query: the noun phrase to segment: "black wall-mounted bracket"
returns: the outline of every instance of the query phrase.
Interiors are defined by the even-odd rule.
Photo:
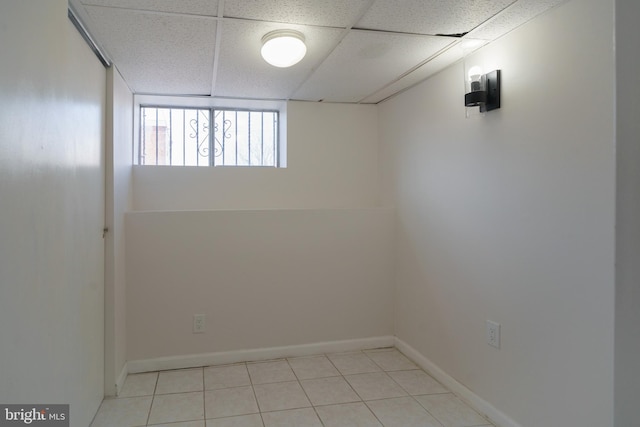
[[[486,95],[486,102],[480,104],[480,112],[486,112],[494,110],[500,108],[501,76],[501,70],[497,70],[490,72],[485,75]]]

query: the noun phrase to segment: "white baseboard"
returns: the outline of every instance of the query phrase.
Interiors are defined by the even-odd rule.
[[[369,338],[335,341],[298,345],[230,351],[201,354],[175,356],[129,361],[126,365],[129,373],[136,373],[217,365],[253,361],[267,360],[288,357],[299,357],[319,354],[361,350],[394,346],[396,337],[389,336]]]
[[[449,375],[430,360],[424,356],[408,344],[396,337],[395,340],[395,347],[441,383],[477,411],[485,416],[494,424],[498,427],[523,427],[517,423],[486,401],[481,398],[472,391]]]
[[[399,338],[392,336],[377,337],[287,346],[187,355],[135,360],[127,362],[118,377],[116,388],[119,395],[128,373],[137,373],[176,369],[275,359],[287,357],[297,357],[321,354],[362,350],[394,346],[477,411],[485,416],[498,427],[523,427],[449,375],[430,360]]]
[[[118,396],[119,395],[121,391],[125,381],[128,374],[128,364],[129,363],[125,362],[120,373],[117,378],[116,381],[115,388],[116,386],[116,396]]]

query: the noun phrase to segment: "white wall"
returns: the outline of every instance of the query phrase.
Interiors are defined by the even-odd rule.
[[[640,407],[637,400],[640,395],[640,212],[640,161],[640,145],[639,141],[640,129],[640,86],[637,79],[640,74],[640,34],[637,30],[637,23],[640,16],[640,3],[635,0],[616,0],[616,44],[617,88],[616,92],[617,122],[617,212],[616,239],[616,308],[615,367],[615,427],[625,427],[637,424],[640,417]]]
[[[106,214],[105,223],[109,230],[105,239],[105,395],[116,395],[116,383],[123,380],[122,372],[126,362],[126,298],[124,213],[132,209],[132,163],[133,113],[133,95],[114,65],[107,72],[107,85],[106,180]]]
[[[289,102],[287,108],[287,168],[256,168],[134,167],[134,211],[127,216],[126,240],[127,262],[127,344],[129,360],[303,344],[387,335],[392,334],[393,283],[392,278],[393,229],[392,210],[375,208],[379,200],[379,167],[376,106]],[[206,313],[210,326],[206,335],[192,335],[192,315]]]
[[[393,281],[392,268],[393,225],[390,210],[378,210],[380,173],[376,106],[288,102],[286,108],[286,168],[222,167],[215,168],[138,166],[133,169],[133,212],[127,215],[126,237],[127,329],[127,353],[129,361],[162,357],[313,343],[392,334]],[[191,330],[192,316],[197,313],[207,314],[211,325],[207,335],[194,335]]]
[[[134,210],[252,209],[277,208],[335,208],[375,206],[378,202],[379,169],[378,164],[377,109],[374,105],[349,105],[293,102],[287,104],[287,168],[262,168],[230,167],[208,168],[186,167],[134,167]]]
[[[127,347],[130,360],[295,345],[393,335],[392,313],[393,209],[311,210],[269,210],[130,213],[126,215],[127,251]],[[192,334],[192,318],[194,314],[206,314],[207,333]]]
[[[10,0],[0,2],[0,189],[0,402],[26,404],[67,403],[71,405],[71,427],[87,427],[103,397],[103,256],[104,176],[103,157],[105,94],[105,70],[67,19],[67,2],[63,0],[44,0],[38,1]]]
[[[487,70],[502,68],[503,86],[502,108],[479,118],[464,119],[462,67],[460,63],[380,106],[386,196],[385,202],[397,208],[397,247],[396,335],[464,385],[522,426],[602,427],[613,424],[614,247],[615,189],[613,0],[575,0],[549,12],[476,53],[473,59]],[[485,343],[485,319],[502,324],[502,346],[498,351]]]

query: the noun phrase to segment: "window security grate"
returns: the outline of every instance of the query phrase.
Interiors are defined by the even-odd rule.
[[[200,166],[278,166],[278,139],[279,119],[277,111],[257,111],[224,109],[141,107],[140,146],[138,164],[143,165]]]

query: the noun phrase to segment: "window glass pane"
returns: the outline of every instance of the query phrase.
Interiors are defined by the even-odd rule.
[[[194,166],[209,166],[210,162],[209,123],[209,109],[202,109],[167,108],[141,107],[141,128],[139,165],[171,165]]]

